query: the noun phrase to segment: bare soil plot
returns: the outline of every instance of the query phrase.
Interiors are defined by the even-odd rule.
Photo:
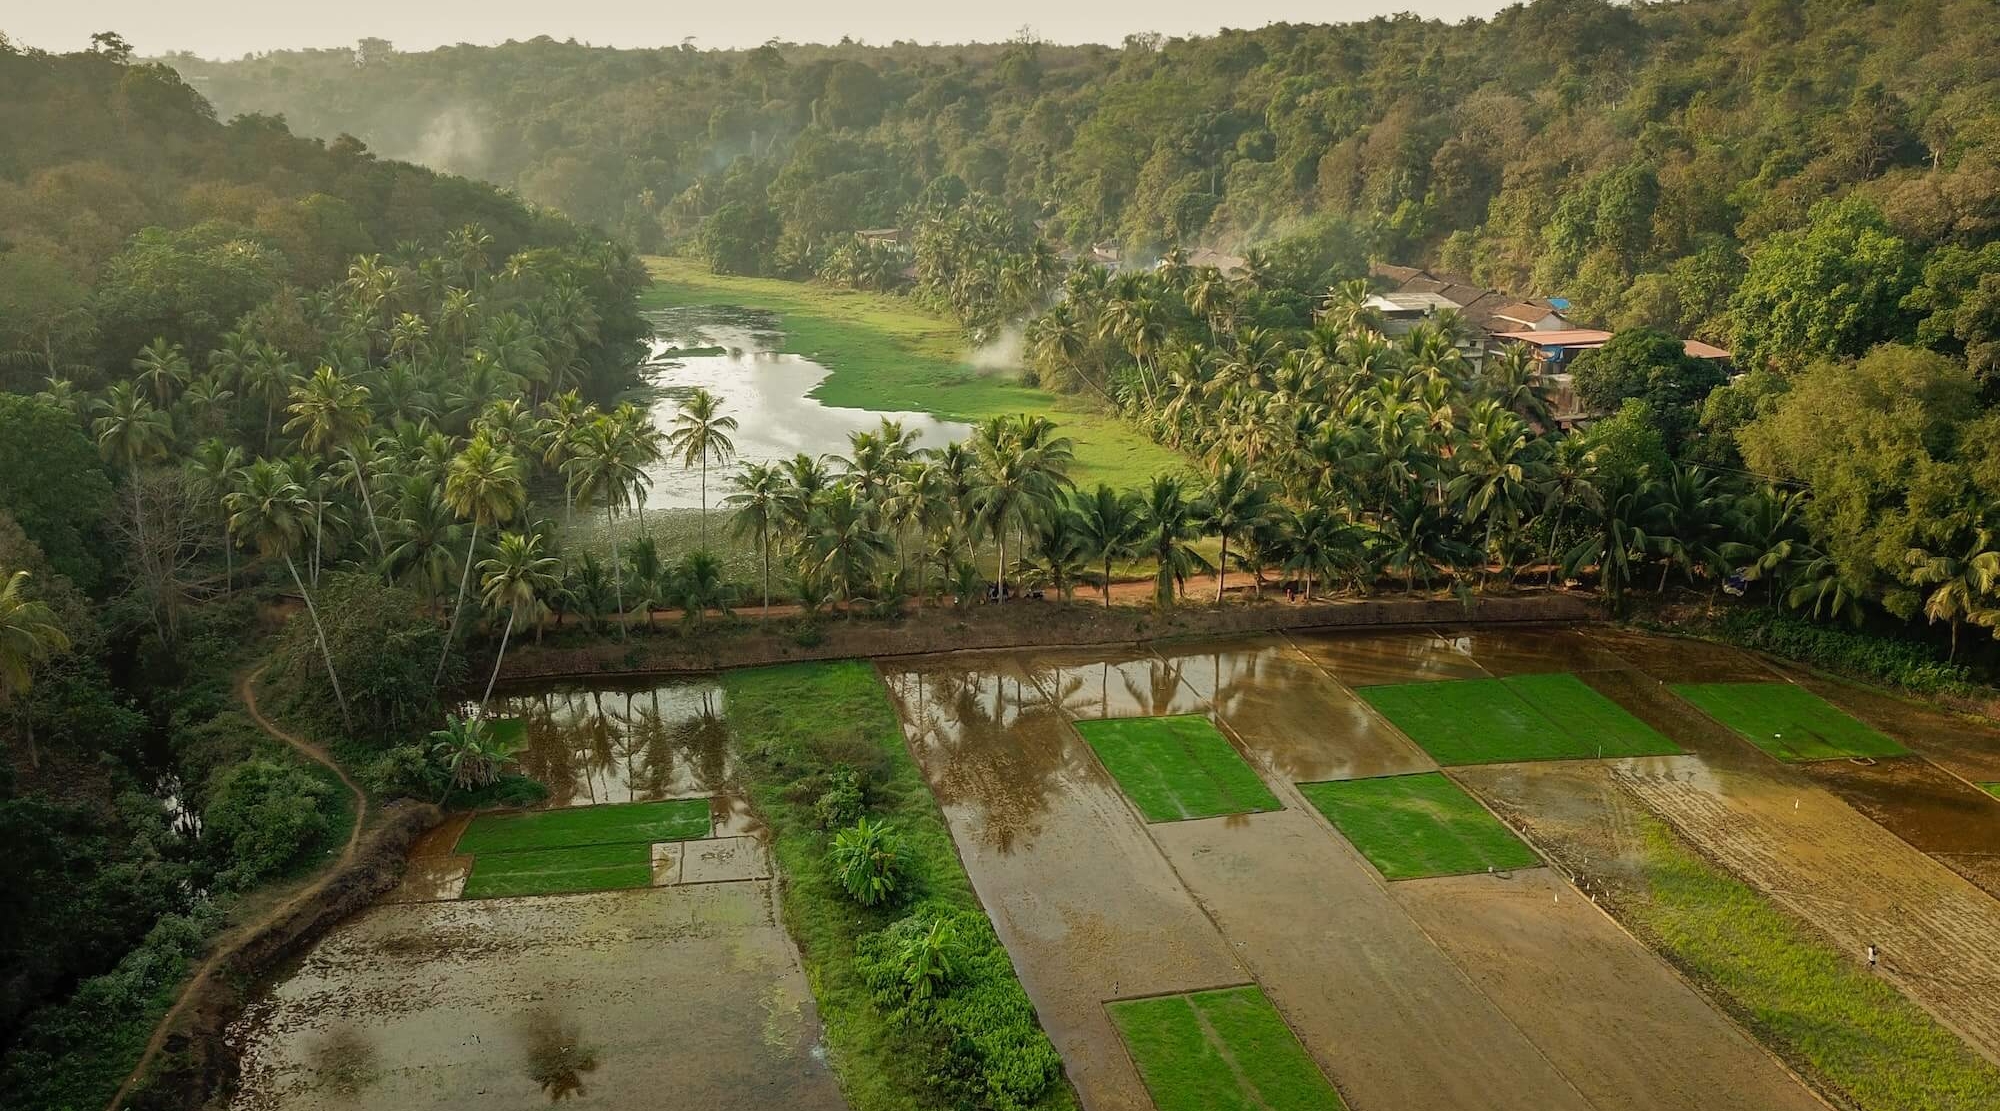
[[[1345,1106],[1264,995],[1254,985],[1112,1003],[1107,1007],[1129,1048],[1159,1111],[1344,1111]]]
[[[1486,677],[1490,674],[1471,657],[1465,637],[1422,631],[1359,634],[1331,632],[1293,634],[1291,639],[1302,652],[1351,688],[1382,684]]]
[[[1481,875],[1421,880],[1394,885],[1393,895],[1423,929],[1550,1058],[1599,1111],[1823,1111],[1822,1103],[1710,1004],[1568,884],[1544,868],[1502,878]]]
[[[1788,762],[1902,755],[1906,750],[1882,733],[1842,712],[1805,689],[1779,679],[1772,682],[1675,684],[1673,691],[1775,758]]]
[[[1562,627],[1518,628],[1485,627],[1467,630],[1457,635],[1457,642],[1464,645],[1471,659],[1493,675],[1501,677],[1559,672],[1572,673],[1620,667],[1625,664],[1613,651],[1575,629]]]
[[[1434,770],[1435,762],[1395,730],[1375,711],[1328,675],[1283,637],[1244,637],[1225,640],[1156,645],[1158,652],[1176,668],[1184,683],[1209,702],[1227,729],[1274,782],[1307,782]]]
[[[1453,773],[1532,836],[1540,849],[1572,873],[1580,885],[1670,959],[1791,1062],[1842,1097],[1837,1103],[1874,1109],[1924,1108],[1928,1111],[1966,1111],[2000,1105],[2000,1072],[1882,977],[1867,972],[1857,952],[1831,943],[1813,927],[1691,851],[1619,783],[1610,763],[1491,765]],[[1733,741],[1730,747],[1767,770],[1773,765]]]
[[[909,668],[881,667],[915,758],[939,803],[970,878],[1085,1106],[1094,1110],[1141,1111],[1153,1106],[1103,1005],[1106,1000],[1241,984],[1249,978],[1148,837],[1145,828],[1069,721],[1015,658],[997,655],[933,661]],[[1068,673],[1071,663],[1036,668],[1045,682]]]
[[[1388,777],[1300,784],[1297,789],[1389,880],[1537,867],[1541,859],[1475,800],[1439,772]]]
[[[2000,903],[1796,772],[1767,763],[1746,769],[1719,767],[1695,756],[1619,763],[1613,770],[1619,781],[1705,853],[1819,929],[1844,950],[1857,954],[1873,943],[1882,953],[1882,974],[1991,1059],[2000,1061]]]
[[[1076,728],[1149,823],[1278,809],[1280,804],[1223,735],[1204,716],[1182,715],[1173,717],[1100,719],[1076,722]]]
[[[1544,1056],[1414,924],[1374,874],[1302,807],[1271,813],[1151,826],[1149,832],[1343,1096],[1356,1108],[1417,1108],[1457,1111],[1581,1111],[1589,1106]]]
[[[598,1107],[678,1106],[759,1111],[768,1108],[836,1109],[844,1107],[829,1069],[814,1052],[819,1033],[811,996],[776,913],[771,884],[758,882],[498,901],[449,902],[377,907],[340,928],[307,955],[296,971],[251,1005],[230,1036],[245,1048],[241,1086],[231,1106],[239,1111],[424,1111],[428,1109],[529,1110],[565,1100]]]
[[[1945,772],[1921,757],[1910,756],[1867,763],[1828,761],[1804,766],[1803,771],[1851,806],[1923,852],[1931,854],[1991,894],[2000,895],[2000,807],[1988,794]]]

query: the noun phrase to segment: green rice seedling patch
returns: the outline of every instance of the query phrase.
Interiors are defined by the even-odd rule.
[[[1533,867],[1542,863],[1535,853],[1465,791],[1441,773],[1430,773],[1299,784],[1300,791],[1387,879],[1397,880]]]
[[[1677,694],[1777,759],[1790,762],[1903,755],[1907,750],[1885,735],[1845,713],[1805,689],[1789,682],[1769,682],[1680,684],[1672,687]]]
[[[1101,719],[1076,723],[1076,728],[1150,823],[1282,809],[1281,804],[1209,719],[1195,714],[1165,717]]]

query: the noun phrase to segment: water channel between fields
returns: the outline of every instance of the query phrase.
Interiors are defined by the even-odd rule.
[[[847,455],[850,433],[876,430],[884,419],[899,422],[906,432],[917,432],[919,447],[936,447],[965,438],[971,426],[916,412],[890,412],[825,405],[810,394],[832,372],[806,356],[778,352],[782,337],[772,314],[732,307],[687,306],[648,311],[654,331],[648,358],[640,369],[644,399],[656,428],[671,429],[680,402],[699,387],[721,398],[721,411],[739,422],[732,436],[737,461],[768,463],[796,456]],[[647,506],[681,510],[701,506],[700,472],[668,457],[651,466]],[[711,506],[719,502],[731,466],[709,468],[708,495]]]

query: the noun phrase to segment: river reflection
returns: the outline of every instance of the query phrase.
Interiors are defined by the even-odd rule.
[[[694,679],[632,685],[561,686],[507,694],[495,700],[494,715],[520,717],[526,725],[528,747],[517,756],[521,772],[549,786],[549,806],[577,806],[712,795],[724,790],[735,777],[720,684],[712,680]]]
[[[671,428],[679,403],[696,388],[705,388],[721,399],[723,412],[739,421],[732,438],[738,460],[769,463],[803,453],[811,456],[848,454],[850,433],[876,430],[885,417],[918,434],[920,447],[939,447],[969,435],[970,425],[940,420],[930,414],[827,406],[809,394],[831,373],[826,367],[803,356],[776,352],[782,340],[772,315],[730,307],[676,307],[647,313],[654,330],[651,352],[640,372],[649,386],[649,408],[656,428]],[[648,469],[652,482],[646,504],[666,508],[695,508],[701,505],[701,474],[666,458]],[[712,467],[708,479],[709,504],[718,503],[727,474]]]

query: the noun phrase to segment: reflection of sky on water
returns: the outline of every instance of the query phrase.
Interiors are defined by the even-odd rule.
[[[705,388],[722,399],[722,411],[740,423],[732,437],[738,460],[769,462],[797,455],[847,454],[849,433],[877,429],[883,417],[901,422],[905,430],[919,433],[918,447],[935,447],[964,438],[971,431],[968,425],[940,420],[928,414],[830,407],[807,395],[830,373],[825,367],[801,356],[775,352],[780,340],[766,315],[708,308],[676,308],[647,314],[655,329],[651,352],[640,372],[650,387],[650,409],[656,427],[670,429],[680,400],[697,388]],[[699,469],[683,469],[676,460],[664,459],[649,469],[653,482],[647,494],[648,507],[695,508],[701,504]],[[708,480],[710,506],[725,496],[730,465],[711,469]],[[725,347],[726,354],[667,357],[668,350]]]

